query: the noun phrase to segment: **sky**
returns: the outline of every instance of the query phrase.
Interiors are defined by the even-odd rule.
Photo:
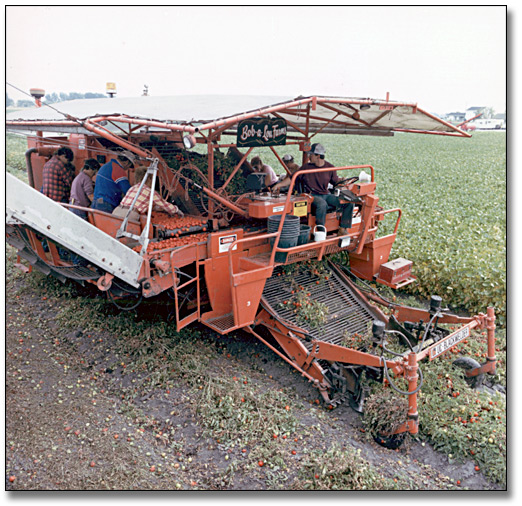
[[[26,91],[33,87],[43,88],[48,92],[84,92],[105,93],[107,82],[115,82],[118,97],[140,96],[146,84],[151,96],[206,94],[272,95],[277,96],[320,95],[385,99],[388,92],[390,100],[411,102],[432,113],[464,112],[469,107],[491,107],[498,113],[506,110],[506,11],[504,6],[474,6],[455,7],[430,6],[374,7],[329,6],[273,7],[181,7],[177,6],[135,7],[31,7],[7,6],[6,11],[6,82]],[[15,100],[29,98],[6,84],[7,95]]]

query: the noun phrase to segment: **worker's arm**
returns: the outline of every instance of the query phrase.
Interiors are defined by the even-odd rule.
[[[83,187],[84,192],[88,199],[92,202],[94,197],[94,186],[92,181],[90,178],[86,179],[84,184]]]
[[[125,176],[124,178],[120,178],[116,181],[115,181],[118,187],[124,196],[127,193],[131,186],[128,179]]]
[[[154,192],[153,203],[155,209],[166,212],[171,215],[176,214],[182,217],[183,213],[179,209],[177,206],[170,203],[165,200],[156,192]]]
[[[275,191],[289,186],[291,181],[290,177],[286,177],[286,178],[281,181],[280,181],[273,186],[272,187],[272,191]]]

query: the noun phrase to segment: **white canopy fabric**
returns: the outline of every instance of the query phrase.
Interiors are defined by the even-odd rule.
[[[363,98],[323,97],[296,97],[268,96],[190,95],[192,96],[116,98],[86,99],[62,102],[46,106],[22,109],[6,115],[6,129],[20,129],[23,124],[26,130],[28,125],[52,127],[53,123],[63,122],[68,116],[79,120],[83,120],[106,116],[120,116],[166,124],[189,125],[200,130],[224,127],[234,128],[238,120],[258,116],[278,116],[287,120],[289,130],[315,132],[389,135],[396,131],[409,131],[447,135],[470,136],[458,128],[422,110],[415,104]]]
[[[55,110],[45,106],[23,109],[9,114],[6,119],[37,120],[65,120],[64,115],[60,114],[57,110],[80,119],[85,119],[98,116],[121,115],[143,119],[176,123],[203,123],[261,108],[267,105],[291,100],[291,97],[253,96],[190,95],[186,96],[152,97],[146,96],[127,98],[112,98],[84,99],[61,102],[52,105]]]

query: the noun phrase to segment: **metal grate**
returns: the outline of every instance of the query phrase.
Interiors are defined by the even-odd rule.
[[[285,264],[290,264],[294,263],[313,259],[318,258],[320,251],[320,243],[316,243],[318,248],[303,251],[295,253],[289,253],[286,259]],[[346,250],[348,246],[344,248],[339,247],[338,244],[330,244],[325,248],[324,255],[328,255],[341,252],[340,251]]]
[[[329,269],[328,280],[324,280],[317,284],[318,278],[309,271],[302,268],[291,277],[293,281],[304,288],[305,292],[310,294],[310,299],[326,305],[329,310],[327,320],[320,329],[314,328],[299,320],[289,305],[283,305],[284,301],[292,297],[292,288],[288,283],[288,276],[280,275],[283,270],[279,267],[274,270],[273,276],[267,280],[263,294],[263,297],[279,317],[308,332],[314,339],[340,345],[344,336],[350,336],[356,333],[365,334],[369,324],[373,323],[374,317],[365,305],[359,300],[348,286],[333,271]],[[311,351],[311,342],[304,343]]]
[[[234,318],[232,313],[229,313],[222,316],[216,318],[212,318],[208,320],[203,320],[205,324],[213,328],[220,333],[225,333],[235,326]]]
[[[76,265],[70,266],[60,266],[50,265],[51,269],[59,274],[71,279],[78,280],[88,280],[97,279],[101,276],[98,272],[83,266]]]

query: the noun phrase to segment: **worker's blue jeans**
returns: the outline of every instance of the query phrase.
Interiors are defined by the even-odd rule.
[[[339,198],[332,194],[323,195],[313,194],[314,199],[312,205],[312,214],[315,216],[317,225],[325,225],[326,216],[329,206],[333,207],[337,210],[340,207],[342,211],[340,227],[348,229],[352,227],[353,203],[344,204],[340,204]]]
[[[112,213],[114,206],[103,200],[103,198],[99,198],[92,201],[91,208],[109,213]]]
[[[70,210],[71,212],[85,220],[87,220],[88,219],[87,214],[86,212],[79,209],[70,208]]]

